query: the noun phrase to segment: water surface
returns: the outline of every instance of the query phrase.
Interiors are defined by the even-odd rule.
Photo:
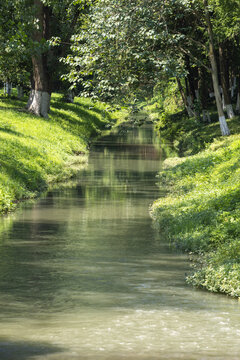
[[[135,360],[168,359],[240,359],[240,308],[237,301],[226,297],[195,290],[185,284],[185,275],[189,270],[189,264],[185,255],[174,253],[153,229],[148,209],[152,201],[162,195],[156,184],[156,176],[166,152],[153,132],[150,125],[102,138],[92,147],[88,170],[83,170],[74,186],[55,190],[32,206],[28,206],[6,219],[0,225],[0,356],[0,360],[69,360],[74,359],[105,360],[131,359]]]

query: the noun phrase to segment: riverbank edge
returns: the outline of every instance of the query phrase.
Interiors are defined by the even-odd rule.
[[[228,121],[230,129],[234,128],[234,135],[227,137],[222,137],[213,131],[218,125],[217,123],[198,126],[198,134],[197,145],[200,145],[199,139],[206,140],[201,142],[201,150],[197,151],[196,143],[191,143],[193,131],[183,130],[175,120],[172,129],[170,123],[167,132],[173,134],[173,129],[181,128],[181,134],[177,131],[177,136],[172,138],[178,145],[183,137],[185,149],[185,157],[168,158],[165,162],[163,168],[158,175],[158,182],[161,190],[165,189],[166,196],[155,201],[150,208],[150,213],[156,226],[164,237],[176,248],[184,252],[189,252],[192,263],[192,273],[188,275],[186,279],[189,284],[214,292],[223,293],[235,297],[240,297],[240,162],[239,158],[240,148],[240,139],[239,130],[240,116]],[[190,153],[195,155],[186,155]]]
[[[128,116],[128,110],[120,107],[116,108],[100,102],[93,102],[89,99],[81,98],[76,98],[73,104],[69,103],[64,103],[62,94],[52,94],[51,111],[48,120],[28,113],[23,109],[27,99],[0,97],[0,140],[1,144],[0,155],[0,216],[17,209],[19,203],[32,199],[36,199],[54,184],[62,183],[76,176],[83,167],[87,166],[90,142],[105,130],[113,127]]]

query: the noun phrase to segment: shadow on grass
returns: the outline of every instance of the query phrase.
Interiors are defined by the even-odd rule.
[[[188,118],[185,113],[180,113],[174,114],[169,116],[169,119],[165,126],[160,130],[161,136],[165,139],[175,142],[175,148],[179,155],[180,156],[193,155],[205,149],[208,144],[212,142],[214,138],[222,138],[217,112],[212,110],[211,115],[212,123],[195,122],[197,121],[193,118]],[[228,119],[227,121],[231,134],[235,134],[239,133],[239,116],[236,116],[232,119]]]
[[[31,167],[31,163],[27,164],[25,160],[32,157],[39,158],[43,156],[36,148],[34,149],[24,145],[17,141],[11,141],[3,139],[1,141],[3,150],[4,149],[6,150],[2,152],[2,154],[0,150],[0,157],[1,169],[10,176],[11,179],[24,185],[32,191],[40,191],[46,187],[46,182],[41,173],[35,166]],[[14,157],[12,156],[13,148],[16,155]]]
[[[78,119],[75,118],[68,113],[69,114],[63,114],[60,109],[52,108],[51,110],[51,114],[53,114],[56,119],[57,120],[53,119],[64,129],[66,129],[66,125],[68,126],[67,129],[69,131],[73,134],[76,135],[82,135],[82,131],[78,131],[80,126],[81,130],[85,129],[91,133],[97,133],[98,128],[99,130],[103,128],[105,124],[106,123],[102,121],[99,118],[84,110],[79,108],[75,110],[71,108],[71,109],[68,108],[65,110],[70,111],[75,113],[78,117]]]
[[[25,107],[25,106],[27,102],[27,98],[18,99],[17,97],[10,97],[0,96],[0,98],[1,102],[6,104],[10,105],[9,109],[12,109],[11,105],[14,105],[14,107],[18,106],[19,107]],[[0,108],[2,109],[6,109],[6,107],[1,106]]]
[[[79,106],[90,111],[95,112],[99,114],[103,117],[104,117],[110,121],[112,120],[110,113],[105,109],[100,109],[94,106],[95,105],[90,106],[92,105],[83,104],[79,104]]]
[[[24,134],[23,134],[12,129],[7,127],[0,127],[0,132],[3,132],[9,134],[14,135],[18,137],[31,138],[32,140],[32,137],[28,135]]]
[[[0,338],[0,360],[25,360],[32,359],[33,356],[48,356],[46,355],[62,352],[64,351],[64,349],[47,343],[36,342],[22,341],[13,341],[6,338]]]
[[[90,113],[94,112],[107,120],[111,121],[111,117],[109,113],[105,109],[101,109],[94,106],[94,104],[86,104],[78,102],[73,103],[69,103],[57,101],[56,102],[53,98],[52,105],[53,105],[52,109],[56,108],[56,109],[69,111],[74,112],[75,112],[77,116],[80,113],[81,116],[81,111],[84,111],[90,115],[92,115]]]

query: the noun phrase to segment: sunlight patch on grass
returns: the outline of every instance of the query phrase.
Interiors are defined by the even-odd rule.
[[[198,265],[193,274],[188,276],[188,282],[211,291],[221,292],[240,297],[240,280],[239,276],[240,262],[240,158],[240,135],[234,135],[227,138],[216,140],[205,150],[193,156],[182,158],[180,163],[168,161],[168,166],[159,175],[159,186],[167,191],[166,197],[159,199],[152,205],[151,214],[162,234],[166,237],[179,249],[197,254]]]

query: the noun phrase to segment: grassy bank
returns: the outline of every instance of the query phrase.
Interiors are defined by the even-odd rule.
[[[0,97],[0,214],[14,209],[19,201],[35,197],[48,187],[51,182],[61,182],[74,176],[82,165],[87,163],[87,157],[89,141],[104,129],[110,126],[119,118],[125,115],[122,111],[109,112],[107,104],[93,103],[88,99],[77,98],[74,104],[63,103],[61,94],[54,94],[52,99],[51,112],[48,120],[31,115],[23,110],[27,99],[21,100]]]
[[[159,186],[166,189],[167,193],[166,197],[157,200],[152,206],[151,213],[162,234],[170,240],[177,248],[192,253],[194,262],[193,273],[188,276],[187,282],[214,292],[219,292],[240,298],[240,155],[240,118],[236,117],[228,123],[234,135],[224,138],[220,137],[219,124],[215,123],[207,125],[201,124],[197,127],[186,123],[185,130],[182,124],[182,119],[176,120],[172,128],[164,129],[165,133],[174,135],[173,139],[177,146],[182,140],[182,152],[189,156],[166,160],[163,171],[159,172]]]

